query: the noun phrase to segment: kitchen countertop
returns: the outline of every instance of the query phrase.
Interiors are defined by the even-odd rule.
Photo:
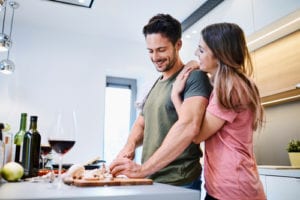
[[[300,165],[299,167],[285,166],[267,165],[258,165],[259,174],[262,175],[276,176],[291,177],[296,178],[300,178]]]
[[[4,200],[15,199],[49,199],[47,200],[69,199],[108,200],[151,200],[165,199],[184,200],[196,200],[200,199],[200,194],[198,191],[164,184],[155,183],[152,185],[119,186],[89,187],[80,187],[64,185],[62,187],[60,190],[54,187],[54,185],[50,183],[40,183],[24,182],[10,183],[4,182],[0,184],[0,199],[6,199]]]

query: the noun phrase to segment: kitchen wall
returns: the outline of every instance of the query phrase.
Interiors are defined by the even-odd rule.
[[[9,123],[11,126],[11,132],[16,133],[19,128],[20,112],[26,112],[30,115],[39,115],[38,128],[41,134],[44,138],[52,131],[54,120],[59,109],[64,108],[69,110],[75,108],[77,112],[79,132],[75,146],[69,153],[65,155],[65,162],[84,162],[94,157],[103,155],[103,138],[105,83],[105,79],[106,75],[114,76],[122,72],[124,77],[130,77],[132,72],[131,67],[136,66],[140,66],[140,77],[132,77],[138,79],[139,88],[145,84],[145,80],[141,83],[141,78],[147,74],[148,78],[156,75],[152,65],[149,60],[144,44],[137,44],[126,41],[115,40],[99,36],[81,35],[74,33],[67,33],[61,30],[49,29],[40,29],[39,27],[23,26],[15,26],[14,39],[14,47],[11,51],[11,55],[10,59],[14,61],[16,66],[15,72],[9,76],[0,73],[0,121]],[[137,33],[138,36],[143,37],[141,33]]]
[[[300,140],[300,100],[296,101],[279,105],[267,107],[265,108],[266,114],[266,121],[264,129],[259,133],[255,133],[255,153],[258,164],[263,165],[290,165],[288,154],[286,150],[287,144],[291,139],[296,139]]]
[[[107,38],[100,35],[84,35],[74,32],[66,32],[55,28],[35,27],[28,24],[15,24],[13,33],[14,45],[9,58],[16,63],[16,72],[10,76],[0,74],[0,121],[11,124],[11,132],[15,133],[19,127],[20,112],[26,112],[30,115],[39,115],[38,128],[44,138],[50,132],[56,111],[61,107],[77,109],[79,135],[75,146],[65,157],[65,162],[84,162],[93,157],[103,154],[102,144],[103,140],[105,75],[113,76],[122,73],[124,77],[134,78],[138,79],[138,99],[144,94],[144,90],[155,78],[157,74],[148,57],[144,43],[135,43],[131,41],[119,40],[112,38]],[[299,9],[300,5],[299,0],[279,0],[275,2],[271,0],[253,0],[257,14],[255,18],[255,29],[250,17],[247,25],[250,32],[258,29],[276,20],[289,13]],[[256,145],[258,153],[262,152],[268,136],[282,146],[283,141],[276,136],[282,134],[281,130],[274,128],[272,124],[277,120],[287,121],[290,113],[295,112],[295,116],[300,103],[293,103],[286,105],[277,106],[268,110],[270,126],[266,128],[266,133],[261,134]],[[220,21],[231,21],[239,18],[241,13],[248,13],[251,17],[251,0],[244,1],[247,7],[238,0],[228,0],[223,3],[199,22],[205,24]],[[184,60],[196,59],[193,55],[197,43],[184,39],[182,54]],[[269,155],[265,152],[257,157],[260,162],[264,162]],[[132,77],[132,66],[139,66],[138,71],[139,76]],[[295,132],[287,123],[284,133]],[[297,124],[297,117],[292,117],[292,124]],[[275,164],[280,161],[276,160],[267,160]],[[139,31],[136,37],[143,37]],[[17,10],[15,17],[23,17],[17,15]]]

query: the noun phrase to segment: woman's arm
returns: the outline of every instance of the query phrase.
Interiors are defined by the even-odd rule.
[[[177,77],[174,83],[173,83],[171,95],[171,99],[173,103],[177,113],[181,112],[180,111],[180,108],[182,104],[181,94],[184,89],[186,82],[187,79],[189,75],[189,73],[186,73],[186,69],[183,69],[183,70]]]
[[[174,81],[173,86],[171,94],[171,98],[177,112],[179,114],[182,103],[182,100],[180,96],[180,95],[184,89],[186,82],[187,79],[191,71],[195,69],[199,68],[199,64],[195,61],[190,61],[180,73],[177,77],[175,83]],[[218,131],[224,124],[225,122],[226,121],[213,115],[208,112],[205,112],[205,113],[199,134],[194,138],[193,142],[197,144],[207,139]]]
[[[206,112],[201,126],[200,132],[193,140],[193,142],[197,144],[203,141],[204,141],[213,135],[220,129],[221,129],[224,124],[225,124],[225,120],[222,119],[215,116],[208,112]]]
[[[176,80],[173,84],[171,95],[171,99],[174,105],[177,112],[178,114],[182,103],[182,99],[181,99],[180,95],[184,89],[186,82],[187,78],[188,79],[190,72],[196,69],[199,69],[199,64],[197,61],[191,60],[186,64],[184,68],[176,78]]]

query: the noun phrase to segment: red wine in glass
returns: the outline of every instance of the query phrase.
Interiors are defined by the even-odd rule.
[[[43,146],[42,144],[41,149],[41,154],[44,156],[48,155],[52,149],[51,146]]]
[[[44,170],[45,166],[45,162],[46,156],[50,153],[52,149],[51,146],[47,145],[41,145],[41,151],[42,163],[42,167]]]
[[[73,109],[71,110],[62,109],[58,114],[57,119],[54,125],[53,126],[53,131],[49,134],[48,139],[48,141],[53,150],[57,153],[59,158],[58,181],[58,187],[59,189],[62,185],[61,170],[62,172],[62,161],[63,157],[74,145],[76,140],[77,130],[77,122],[76,113]]]
[[[49,143],[54,151],[59,154],[64,155],[66,153],[74,146],[75,142],[74,140],[51,140],[50,138]]]

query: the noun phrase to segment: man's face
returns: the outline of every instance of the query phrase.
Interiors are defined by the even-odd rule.
[[[148,34],[146,37],[146,43],[149,54],[149,56],[151,60],[154,64],[158,72],[165,72],[171,69],[172,69],[178,58],[178,52],[180,48],[181,44],[177,44],[174,46],[171,41],[167,38],[158,33],[153,33],[155,34]],[[178,43],[182,41],[177,42]]]

